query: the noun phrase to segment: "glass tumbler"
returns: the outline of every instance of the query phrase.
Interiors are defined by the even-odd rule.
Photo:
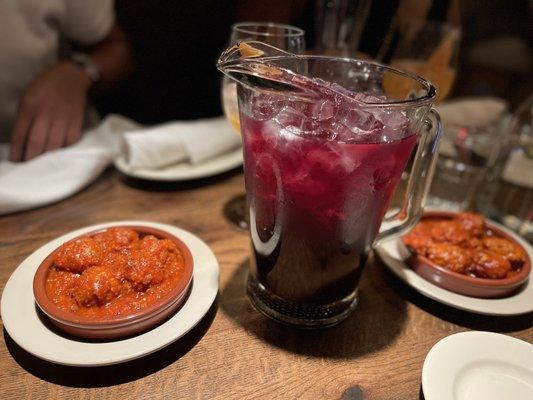
[[[496,131],[487,127],[445,125],[443,131],[440,147],[433,180],[426,204],[428,206],[434,208],[455,211],[464,211],[474,207],[474,199],[487,172],[494,160],[498,147],[494,145],[499,139]]]

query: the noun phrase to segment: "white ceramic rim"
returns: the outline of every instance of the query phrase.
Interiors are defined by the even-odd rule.
[[[177,340],[191,330],[207,313],[218,293],[219,265],[215,256],[208,246],[201,239],[182,229],[166,224],[144,221],[115,221],[86,227],[71,232],[49,242],[27,257],[12,274],[5,286],[2,295],[0,309],[3,325],[10,336],[20,347],[39,358],[63,365],[88,367],[109,365],[133,360],[152,353]],[[108,342],[85,342],[60,336],[43,324],[37,314],[32,287],[33,277],[39,265],[50,252],[72,238],[85,233],[116,225],[134,225],[152,227],[166,231],[181,239],[190,249],[194,262],[192,289],[187,300],[171,318],[155,328],[139,335],[126,339]]]
[[[376,252],[384,263],[397,277],[422,294],[434,300],[455,308],[484,315],[507,316],[525,314],[533,311],[533,286],[531,274],[521,291],[509,297],[496,299],[486,299],[471,297],[455,293],[435,285],[418,275],[405,263],[400,254],[403,245],[400,238],[394,238],[377,246]],[[510,235],[523,246],[533,262],[533,248],[522,238],[507,228],[491,220],[485,220],[494,225]]]
[[[178,181],[185,181],[204,178],[224,173],[243,165],[243,151],[241,145],[238,148],[214,158],[195,165],[188,163],[181,163],[158,169],[133,169],[127,163],[124,155],[117,157],[114,161],[114,166],[121,172],[127,176],[135,178],[153,181],[173,182]]]
[[[533,376],[533,345],[519,339],[501,334],[479,331],[471,331],[454,334],[443,338],[432,347],[425,358],[422,371],[422,388],[425,400],[454,400],[454,382],[464,368],[478,361],[488,360],[493,362],[511,365],[528,370]],[[508,399],[514,399],[513,394],[509,393]]]

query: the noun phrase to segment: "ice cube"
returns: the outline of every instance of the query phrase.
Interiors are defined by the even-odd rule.
[[[334,122],[330,125],[330,129],[334,132],[334,136],[333,137],[335,141],[346,143],[350,143],[354,142],[353,138],[354,136],[353,132],[347,127],[342,123],[338,122]]]
[[[384,126],[383,139],[385,141],[399,140],[404,137],[408,129],[408,119],[402,112],[394,110],[386,111],[380,110],[374,112],[374,116],[381,121]]]
[[[372,132],[376,130],[381,130],[383,127],[383,125],[372,113],[361,110],[351,109],[343,119],[342,123],[355,133],[361,132]]]
[[[324,122],[332,118],[337,114],[338,108],[334,101],[330,100],[324,100],[313,104],[310,111],[311,113],[311,117],[315,120],[320,122]]]
[[[270,119],[274,115],[276,110],[279,106],[278,101],[280,100],[276,97],[261,93],[256,95],[252,98],[251,117],[257,121],[264,121]]]
[[[289,127],[294,127],[299,129],[302,126],[303,122],[306,118],[305,114],[299,110],[289,106],[285,106],[279,111],[273,119],[279,126],[281,128],[289,129]]]
[[[385,102],[386,99],[367,93],[357,92],[350,92],[350,97],[351,97],[355,100],[364,103],[381,103]]]
[[[319,127],[313,134],[313,137],[320,139],[331,141],[335,140],[337,136],[336,132],[328,127],[324,128]]]
[[[383,129],[383,124],[377,119],[376,119],[372,113],[358,109],[351,109],[342,119],[342,124],[352,132],[351,138],[347,142],[375,141]]]
[[[319,127],[319,124],[300,110],[292,106],[286,106],[281,109],[281,111],[273,118],[278,125],[280,130],[285,130],[293,134],[306,136],[311,135],[316,132]]]
[[[324,148],[334,155],[330,157],[331,160],[331,164],[335,165],[337,170],[337,176],[348,175],[355,171],[361,164],[361,161],[356,157],[348,152],[345,145],[333,142],[328,143],[324,144]]]

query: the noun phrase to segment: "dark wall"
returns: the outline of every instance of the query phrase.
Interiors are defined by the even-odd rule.
[[[131,43],[137,66],[135,73],[125,82],[111,92],[95,99],[96,106],[102,113],[113,112],[124,114],[142,123],[155,123],[173,119],[190,119],[221,115],[219,92],[220,74],[216,71],[215,62],[220,52],[226,47],[234,8],[234,2],[221,0],[116,0],[117,18]]]
[[[123,114],[142,123],[150,124],[176,119],[192,119],[220,115],[221,111],[219,91],[221,74],[215,68],[216,59],[227,44],[232,23],[245,20],[282,22],[297,25],[305,30],[308,48],[313,48],[315,41],[314,27],[315,0],[116,0],[117,17],[132,45],[137,67],[135,74],[111,92],[94,100],[102,115],[111,112]],[[460,53],[466,53],[477,41],[496,36],[513,34],[525,37],[531,49],[532,25],[528,0],[461,0],[462,7],[463,37]],[[519,76],[501,71],[480,70],[462,58],[454,93],[458,95],[490,94],[506,98],[516,104],[532,90],[529,75]],[[363,32],[359,50],[372,56],[376,55],[400,0],[373,0],[369,16]],[[428,18],[435,20],[444,20],[451,0],[433,0]]]

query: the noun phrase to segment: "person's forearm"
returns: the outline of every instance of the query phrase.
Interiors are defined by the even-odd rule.
[[[114,84],[122,80],[132,72],[134,64],[129,43],[119,25],[115,25],[105,39],[91,48],[88,55],[98,68],[100,73],[100,79],[97,86],[107,87]]]

